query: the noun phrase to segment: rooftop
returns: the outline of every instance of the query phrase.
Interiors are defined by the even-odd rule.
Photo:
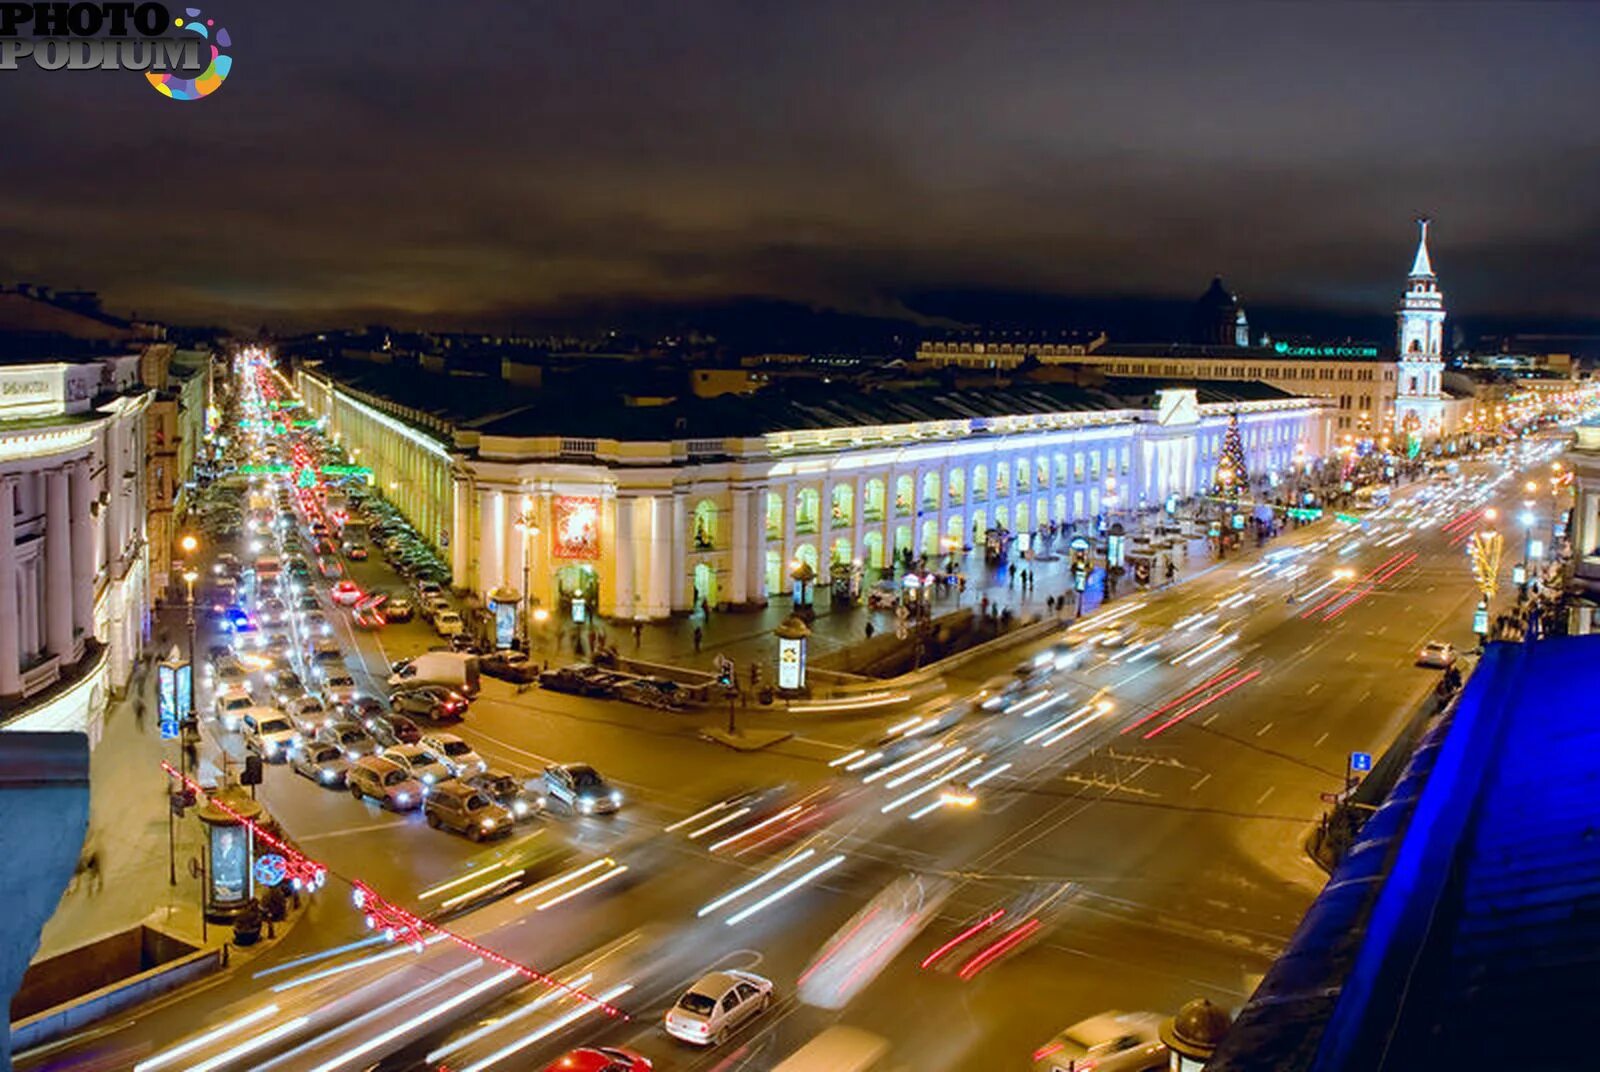
[[[662,441],[702,437],[753,437],[768,433],[1063,413],[1155,408],[1157,391],[1172,387],[1194,387],[1201,405],[1289,400],[1296,396],[1260,382],[1186,381],[1180,378],[1107,378],[1098,386],[1017,381],[976,389],[925,383],[864,388],[861,384],[838,380],[791,381],[751,394],[698,398],[686,390],[675,396],[629,397],[598,376],[572,380],[571,386],[535,388],[517,386],[492,377],[453,375],[414,368],[330,360],[320,370],[341,385],[452,425],[489,435],[513,437],[563,436],[642,441]]]

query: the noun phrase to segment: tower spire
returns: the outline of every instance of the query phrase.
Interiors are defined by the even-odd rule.
[[[1419,217],[1417,221],[1419,225],[1420,235],[1413,266],[1410,272],[1410,277],[1414,278],[1423,277],[1430,277],[1434,275],[1427,247],[1427,231],[1430,220],[1426,217]]]

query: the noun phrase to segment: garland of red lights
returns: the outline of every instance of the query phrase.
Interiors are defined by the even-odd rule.
[[[575,986],[509,958],[483,945],[414,913],[384,898],[363,881],[336,875],[351,886],[354,904],[363,914],[367,927],[383,934],[387,939],[409,945],[420,954],[424,946],[423,934],[432,934],[449,940],[472,953],[541,984],[562,991],[569,997],[591,1004],[613,1017],[626,1021],[632,1019],[625,1011]],[[328,869],[213,796],[207,795],[199,783],[164,761],[160,766],[172,778],[195,793],[198,800],[211,805],[251,831],[253,836],[273,848],[284,857],[288,876],[299,889],[316,890],[326,881]]]

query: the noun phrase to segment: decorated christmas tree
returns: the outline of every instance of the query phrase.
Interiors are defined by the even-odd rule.
[[[1227,498],[1231,502],[1236,502],[1243,489],[1247,487],[1249,478],[1237,413],[1230,414],[1230,420],[1223,439],[1212,494]]]

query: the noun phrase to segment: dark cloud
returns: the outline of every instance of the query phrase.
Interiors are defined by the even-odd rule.
[[[403,318],[571,308],[628,299],[701,302],[748,294],[872,312],[899,310],[909,295],[968,290],[1189,297],[1219,272],[1253,305],[1387,313],[1409,261],[1412,215],[1436,217],[1436,262],[1453,311],[1481,315],[1587,316],[1593,303],[1600,147],[1590,113],[1600,94],[1600,10],[1586,4],[972,3],[421,3],[411,0],[226,5],[214,11],[235,38],[236,73],[214,98],[187,105],[164,100],[127,73],[5,72],[9,116],[0,166],[0,276],[100,288],[112,304],[166,315],[280,322],[379,314]]]

